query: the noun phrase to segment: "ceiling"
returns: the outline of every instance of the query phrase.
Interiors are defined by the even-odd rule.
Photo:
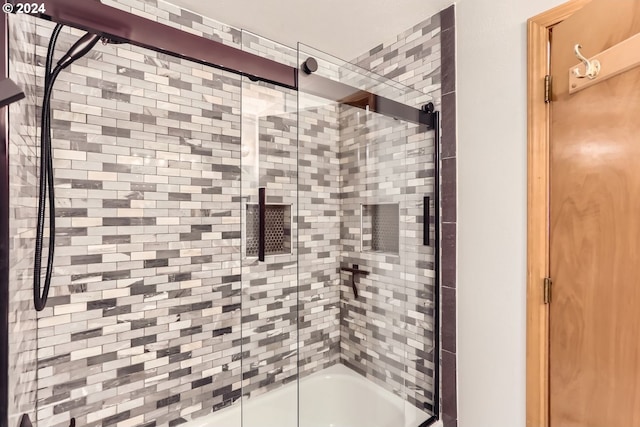
[[[301,42],[345,60],[351,60],[381,43],[392,39],[397,35],[453,3],[454,0],[262,0],[168,0],[169,2],[236,28],[244,29],[286,45],[294,47]]]

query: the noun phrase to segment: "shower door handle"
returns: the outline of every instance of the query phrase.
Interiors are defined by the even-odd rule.
[[[258,209],[259,207],[258,218],[258,259],[261,263],[265,261],[265,245],[266,223],[266,188],[262,187],[259,190],[259,202]]]
[[[430,244],[430,197],[425,195],[423,203],[423,246],[429,246]]]

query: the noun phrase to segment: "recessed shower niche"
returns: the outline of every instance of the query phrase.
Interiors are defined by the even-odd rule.
[[[364,252],[377,252],[395,255],[399,255],[399,218],[399,203],[389,203],[387,204],[377,204],[361,205],[361,250]]]
[[[291,212],[291,205],[273,204],[265,204],[265,255],[270,255],[291,254],[291,225],[292,221]],[[246,208],[246,257],[257,257],[259,249],[259,205],[255,204],[248,204]]]

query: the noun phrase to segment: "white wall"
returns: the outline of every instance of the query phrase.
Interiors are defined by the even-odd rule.
[[[319,1],[298,0],[165,0],[233,27],[241,28],[292,47],[296,47],[298,41],[341,58],[350,60],[383,42],[394,38],[414,25],[427,19],[454,2],[450,0],[326,0]]]
[[[458,141],[458,196],[459,200],[458,217],[458,368],[459,418],[461,427],[519,427],[525,425],[525,324],[526,226],[526,19],[559,4],[564,0],[459,0],[457,5]]]

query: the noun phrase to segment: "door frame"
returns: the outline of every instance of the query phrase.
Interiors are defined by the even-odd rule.
[[[527,264],[526,294],[527,298],[526,347],[526,427],[549,427],[549,305],[544,303],[544,280],[549,274],[549,149],[550,107],[545,101],[545,77],[548,73],[548,59],[549,33],[552,27],[566,19],[586,5],[591,0],[572,0],[530,18],[527,23]]]

